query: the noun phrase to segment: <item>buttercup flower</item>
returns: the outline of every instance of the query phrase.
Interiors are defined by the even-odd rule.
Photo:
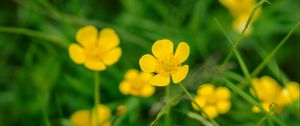
[[[98,34],[97,28],[93,26],[89,25],[79,29],[79,30],[76,35],[76,40],[77,40],[79,44],[71,44],[69,47],[69,53],[70,57],[75,63],[80,64],[84,64],[88,69],[96,71],[100,71],[106,69],[106,66],[109,66],[117,62],[120,57],[122,52],[120,47],[118,47],[120,41],[118,36],[113,29],[107,28],[102,29]]]
[[[89,110],[80,110],[72,114],[70,118],[71,123],[75,126],[97,126],[96,119],[95,109],[93,109],[92,112]],[[111,112],[109,108],[107,106],[100,104],[97,106],[98,116],[98,124],[101,126],[111,126],[110,122],[109,121],[111,116]]]
[[[254,8],[256,4],[255,0],[219,0],[220,3],[228,9],[234,18],[232,26],[234,30],[235,30],[240,33],[241,33],[245,26],[253,8]],[[246,35],[250,33],[251,33],[252,28],[253,27],[249,26],[245,33]],[[260,12],[260,8],[256,13],[253,19],[253,21],[256,19]]]
[[[225,87],[215,87],[214,85],[210,84],[203,84],[199,86],[197,90],[197,94],[194,99],[194,100],[203,110],[210,118],[214,118],[221,114],[227,113],[230,109],[231,107],[230,96],[231,98],[231,93],[229,89]],[[197,105],[193,103],[192,102],[192,106],[194,109],[199,111]]]
[[[269,107],[271,104],[275,104],[277,107],[280,112],[286,105],[287,105],[295,101],[299,100],[299,84],[295,82],[292,82],[288,83],[286,87],[282,88],[275,80],[268,76],[264,76],[260,78],[256,78],[252,79],[253,88],[251,89],[250,90],[252,94],[258,97],[258,99],[262,102],[262,106],[264,110],[268,112],[269,110],[270,112]],[[260,111],[258,107],[254,106],[252,110],[255,112],[259,112]]]
[[[138,72],[140,71],[133,69],[129,69],[125,74],[124,79],[121,83],[119,87],[119,88],[121,92],[122,93],[126,95],[130,95],[147,97],[151,96],[154,92],[155,91],[155,87],[150,84],[149,81],[149,80],[152,76],[152,74],[143,72]]]
[[[142,70],[143,71],[148,73],[152,73],[156,74],[154,76],[150,78],[149,83],[155,86],[165,86],[169,84],[170,82],[170,76],[175,84],[180,82],[185,78],[187,74],[189,69],[189,65],[180,65],[185,61],[186,61],[189,55],[189,51],[190,49],[188,44],[184,42],[180,42],[174,54],[173,49],[174,47],[173,42],[167,39],[162,39],[164,40],[159,40],[154,43],[152,47],[152,52],[154,56],[150,54],[146,54],[140,58],[139,63]]]

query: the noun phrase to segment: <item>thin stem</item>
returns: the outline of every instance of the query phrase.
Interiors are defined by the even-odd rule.
[[[47,40],[52,43],[61,47],[66,48],[68,47],[68,43],[71,43],[66,40],[64,40],[48,33],[41,32],[28,29],[23,28],[11,27],[4,27],[0,26],[0,32],[12,33],[25,35],[39,38]]]
[[[300,24],[300,22],[298,22],[292,29],[284,38],[270,53],[255,69],[251,74],[253,76],[255,76],[263,70],[263,69],[269,62],[274,56],[277,52],[283,45],[284,44],[286,43],[288,39]]]
[[[180,85],[183,90],[192,102],[197,106],[198,110],[200,110],[200,111],[206,118],[212,122],[214,126],[218,126],[217,122],[213,119],[211,118],[209,118],[209,117],[205,112],[200,106],[193,98],[193,97],[184,86],[180,83],[179,85]]]
[[[46,109],[45,104],[44,104],[41,96],[37,91],[37,96],[40,103],[43,115],[43,116],[45,123],[46,126],[51,126],[48,115]]]
[[[99,76],[99,72],[96,71],[95,73],[95,77],[94,80],[95,78],[94,82],[95,86],[95,89],[94,94],[95,92],[94,96],[95,94],[94,98],[95,98],[94,100],[95,104],[94,102],[95,106],[94,104],[95,108],[96,123],[98,125],[100,125],[98,119],[99,119],[98,115],[99,117],[97,105],[100,104],[100,91]]]
[[[252,10],[248,19],[244,28],[243,29],[243,30],[235,42],[231,47],[230,51],[226,57],[223,63],[222,62],[222,66],[225,66],[229,60],[232,55],[234,51],[240,43],[241,41],[244,37],[244,35],[246,31],[251,23],[254,17],[257,10],[257,8],[258,10],[261,5],[262,7],[262,4],[266,2],[266,3],[271,4],[266,0],[261,0]]]
[[[261,126],[265,120],[269,119],[275,112],[276,110],[276,105],[275,104],[271,104],[269,107],[270,111],[266,113],[263,117],[264,118],[259,119],[261,120],[255,125],[257,126]]]
[[[169,108],[166,113],[165,118],[165,126],[171,126],[171,120],[170,109],[172,108]],[[166,86],[165,91],[165,97],[166,99],[170,98],[170,88],[171,84],[170,84]],[[168,101],[167,99],[166,101]]]

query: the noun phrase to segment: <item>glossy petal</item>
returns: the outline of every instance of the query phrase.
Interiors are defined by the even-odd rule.
[[[124,78],[129,80],[136,79],[138,77],[139,73],[139,71],[135,69],[131,69],[129,70],[125,73]]]
[[[208,84],[203,84],[199,86],[197,90],[197,94],[201,96],[208,96],[214,93],[215,88],[214,85],[207,83]]]
[[[155,57],[160,60],[164,60],[164,58],[169,56],[173,55],[174,52],[173,51],[174,46],[172,42],[171,41],[167,39],[162,39],[164,40],[159,40],[154,43],[152,47],[152,52]]]
[[[118,46],[120,42],[118,35],[117,35],[113,29],[107,28],[103,28],[105,29],[102,29],[99,35],[98,45],[104,50],[108,50]]]
[[[178,63],[182,63],[187,60],[188,56],[189,56],[190,48],[188,44],[184,42],[180,42],[177,48],[175,54],[175,58],[180,62]]]
[[[185,78],[187,75],[189,68],[189,66],[187,65],[182,66],[178,67],[176,71],[171,73],[172,79],[175,84],[176,84],[180,82],[184,79],[185,79]]]
[[[121,48],[117,47],[119,48],[115,48],[107,52],[103,59],[103,62],[107,65],[111,65],[117,62],[119,59],[122,53]]]
[[[223,114],[228,112],[230,110],[231,106],[231,105],[230,101],[226,100],[223,100],[219,101],[216,105],[217,108],[219,113]]]
[[[157,74],[153,76],[149,81],[149,83],[155,86],[165,86],[169,84],[170,82],[170,77],[169,76],[165,76],[161,74]]]
[[[145,85],[141,90],[141,94],[143,97],[147,97],[151,96],[154,92],[155,91],[155,87],[151,85]]]
[[[80,110],[76,112],[71,115],[70,120],[73,125],[78,126],[89,126],[90,122],[90,111],[86,110]]]
[[[71,44],[69,47],[68,51],[69,51],[70,58],[76,63],[78,64],[82,64],[85,60],[85,55],[83,50],[82,47],[81,47],[77,44]]]
[[[219,98],[217,99],[221,99],[226,100],[230,98],[231,94],[229,89],[225,87],[219,87],[215,90],[216,96]]]
[[[96,71],[101,71],[105,69],[106,69],[106,68],[105,64],[99,61],[87,60],[86,60],[84,64],[88,69]]]
[[[206,105],[207,100],[203,97],[199,96],[196,96],[194,99],[194,100],[199,106],[199,107],[203,107],[202,108]],[[199,111],[199,110],[198,106],[193,102],[192,101],[192,106],[194,109]]]
[[[147,72],[154,72],[156,70],[157,66],[157,61],[153,56],[149,54],[146,54],[140,58],[139,63],[142,70],[142,71]]]
[[[149,81],[149,80],[153,75],[149,73],[143,72],[141,72],[139,76],[140,79],[146,82]]]
[[[218,116],[218,112],[216,107],[212,106],[207,106],[202,109],[206,112],[205,113],[210,117],[208,118],[214,118]]]
[[[109,121],[109,120],[111,116],[111,111],[107,106],[100,104],[98,104],[97,107],[98,120],[99,124],[103,124]],[[96,116],[97,118],[96,113],[95,109],[96,111],[96,109],[95,108],[93,109],[92,122],[93,126],[96,126],[97,122],[96,124]]]
[[[119,86],[119,90],[120,90],[122,94],[127,95],[131,94],[130,93],[131,87],[129,82],[125,81],[121,82],[121,84]]]
[[[90,25],[80,28],[76,34],[76,39],[82,46],[86,46],[91,45],[96,43],[97,39],[98,32],[96,27],[91,25]]]

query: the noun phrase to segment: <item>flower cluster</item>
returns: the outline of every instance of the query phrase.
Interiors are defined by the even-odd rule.
[[[97,105],[97,112],[96,111],[95,107],[92,111],[88,110],[80,110],[72,114],[70,118],[71,123],[75,126],[111,126],[110,119],[111,115],[111,111],[107,106],[101,104]],[[96,121],[97,119],[98,123]],[[97,114],[96,116],[96,112]],[[98,124],[100,125],[97,125]]]
[[[151,96],[154,92],[155,91],[155,87],[150,84],[149,81],[149,80],[152,76],[152,74],[143,72],[139,72],[138,70],[134,69],[129,69],[125,74],[124,79],[119,86],[120,92],[126,95],[130,95],[147,97]]]
[[[95,71],[100,71],[105,70],[107,66],[111,65],[117,62],[120,57],[122,52],[120,47],[118,47],[120,41],[118,36],[113,29],[107,28],[102,29],[98,36],[98,32],[96,27],[88,25],[80,29],[79,30],[76,35],[76,40],[80,43],[78,44],[71,44],[69,47],[69,53],[70,57],[75,63],[79,64],[83,64],[89,69]]]
[[[253,95],[257,96],[258,99],[262,102],[262,106],[264,110],[268,112],[269,110],[270,112],[269,107],[271,104],[275,104],[280,112],[286,105],[287,105],[298,100],[299,100],[299,93],[300,95],[299,89],[300,91],[299,84],[296,82],[288,82],[290,83],[286,84],[286,87],[282,88],[275,80],[268,76],[264,76],[260,78],[256,78],[252,79],[253,88],[250,90]],[[253,109],[254,112],[258,112],[260,111],[258,107],[254,106]]]
[[[165,86],[169,84],[170,82],[170,78],[173,78],[172,79],[175,84],[180,82],[185,78],[187,74],[189,69],[189,65],[180,65],[185,61],[186,61],[189,55],[189,51],[190,49],[188,44],[184,42],[180,42],[174,54],[173,47],[174,46],[172,42],[173,41],[171,41],[167,39],[162,39],[164,40],[159,40],[154,43],[152,47],[152,52],[154,56],[150,55],[152,54],[147,54],[143,55],[139,61],[140,66],[143,72],[156,74],[154,76],[150,78],[149,83],[155,86]]]
[[[210,118],[214,118],[221,114],[227,113],[230,109],[231,107],[230,96],[231,98],[231,93],[229,89],[225,87],[216,87],[212,84],[203,84],[199,86],[197,90],[197,94],[194,98],[194,100],[203,110]],[[194,103],[192,103],[192,107],[196,110],[199,110],[198,106]]]
[[[254,8],[256,4],[255,0],[219,0],[220,3],[228,9],[233,16],[234,18],[232,25],[233,29],[240,33],[241,33],[246,24],[250,14],[251,14],[252,9]],[[256,15],[255,15],[253,19],[254,21],[259,14],[261,10],[258,10]],[[251,33],[251,29],[253,29],[249,26],[248,30],[246,31],[246,35],[247,34]]]

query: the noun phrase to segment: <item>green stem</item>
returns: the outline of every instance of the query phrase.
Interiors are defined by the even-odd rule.
[[[94,80],[95,78],[94,82],[95,86],[94,94],[95,92],[94,96],[95,94],[94,99],[95,97],[94,102],[96,119],[96,123],[98,126],[100,125],[98,119],[99,119],[98,115],[99,117],[97,105],[100,104],[100,91],[99,76],[99,72],[96,71],[95,73],[95,77]]]
[[[263,117],[263,119],[262,117],[256,125],[257,126],[261,126],[265,120],[269,119],[275,112],[276,110],[276,105],[275,104],[271,104],[269,107],[270,111],[266,113]]]
[[[48,115],[46,109],[45,104],[44,104],[41,96],[37,91],[37,96],[40,103],[43,115],[43,120],[44,118],[45,124],[47,126],[51,126]]]
[[[66,40],[64,40],[48,33],[45,33],[41,32],[28,29],[23,28],[11,27],[4,27],[0,26],[0,32],[12,33],[25,35],[39,38],[47,40],[53,43],[54,44],[64,48],[67,48],[68,47],[68,43],[71,43]]]
[[[170,112],[171,106],[167,111],[165,117],[165,126],[171,126],[171,117]],[[171,84],[170,84],[166,86],[165,91],[165,97],[166,99],[170,98],[170,88]],[[168,101],[170,100],[165,100]]]
[[[300,22],[298,22],[292,29],[284,38],[270,53],[255,69],[252,73],[252,74],[250,75],[255,76],[263,70],[263,69],[269,62],[274,56],[281,47],[286,43],[288,39],[300,24]]]
[[[252,10],[248,19],[244,28],[243,29],[243,30],[235,42],[231,47],[230,51],[226,57],[223,63],[222,62],[222,66],[225,66],[229,60],[232,55],[234,51],[240,43],[241,41],[244,37],[244,35],[246,31],[251,23],[254,17],[257,10],[258,8],[259,10],[260,5],[261,7],[263,3],[266,3],[264,2],[271,4],[266,0],[261,0]]]
[[[206,118],[212,122],[214,126],[219,126],[215,120],[211,118],[209,118],[209,117],[205,112],[200,106],[193,98],[193,97],[184,86],[180,83],[179,85],[180,85],[183,90],[192,102],[197,106],[198,110],[200,110],[200,111]]]

